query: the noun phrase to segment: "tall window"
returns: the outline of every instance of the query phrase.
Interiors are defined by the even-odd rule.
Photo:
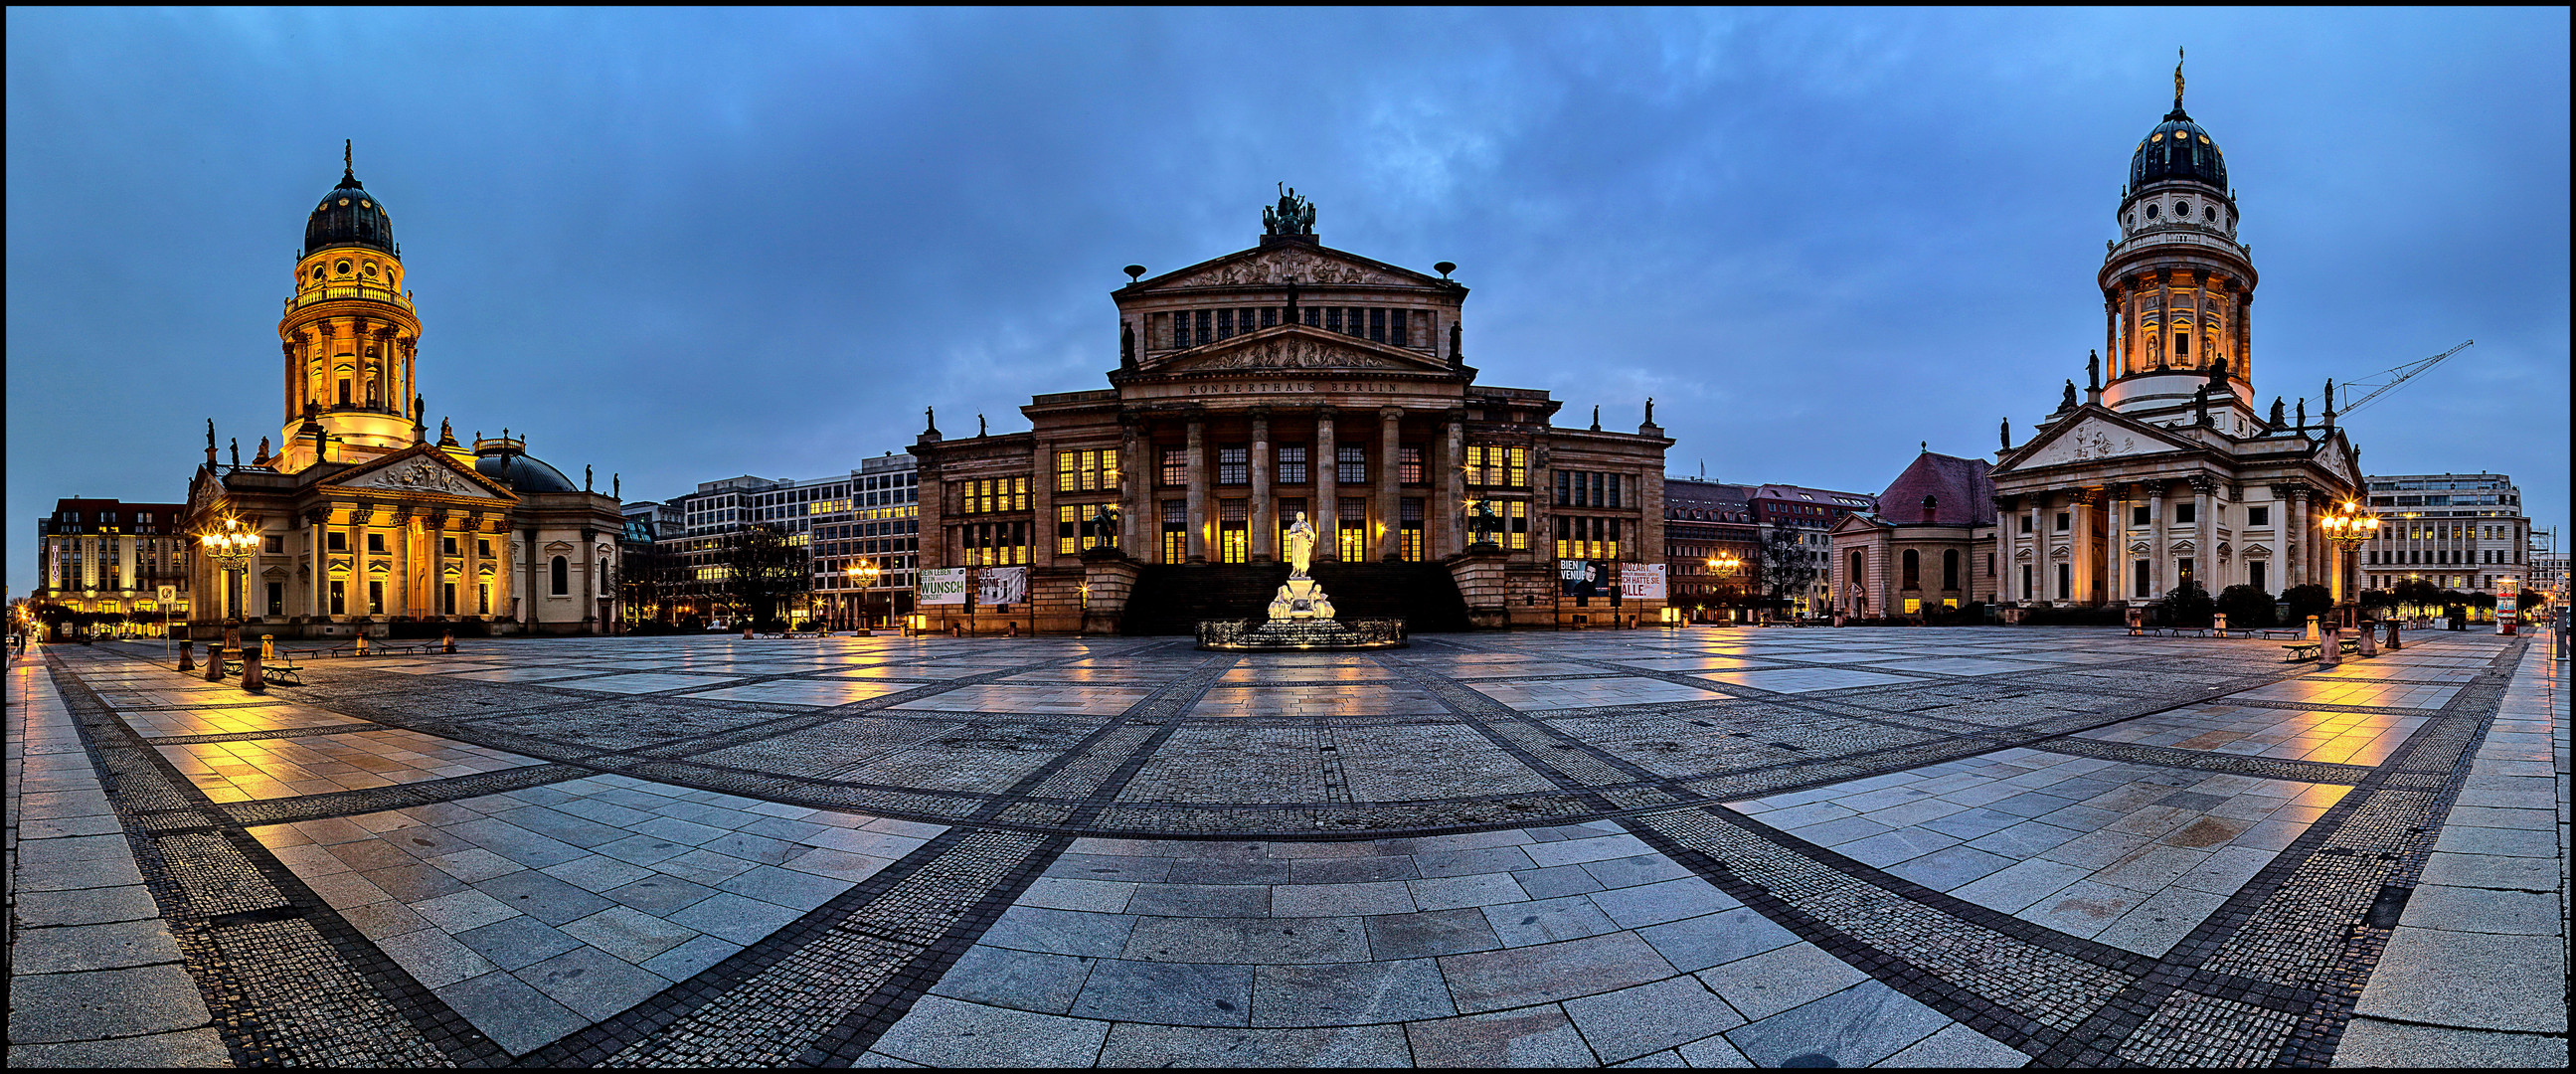
[[[452,616],[456,614],[457,595],[456,584],[452,582],[443,582],[441,592],[441,614]]]
[[[1164,487],[1185,487],[1188,479],[1188,453],[1186,448],[1162,448],[1160,454],[1160,484]]]
[[[1302,485],[1308,483],[1308,447],[1304,444],[1279,444],[1276,449],[1277,457],[1274,472],[1277,483],[1285,485]]]
[[[1216,338],[1213,332],[1212,311],[1203,309],[1195,311],[1195,344],[1205,344],[1211,342]],[[1189,316],[1185,313],[1181,316]]]
[[[2062,600],[2071,599],[2071,564],[2060,563],[2056,565],[2057,571],[2057,599]]]
[[[1185,563],[1187,559],[1187,525],[1187,501],[1165,501],[1162,505],[1162,552],[1163,562],[1169,564]]]
[[[1366,562],[1368,556],[1366,499],[1361,497],[1341,497],[1339,501],[1337,511],[1336,551],[1338,558],[1346,562]]]
[[[1425,483],[1423,459],[1423,448],[1419,445],[1401,445],[1399,449],[1399,482],[1405,485],[1421,485]]]
[[[569,596],[569,571],[567,557],[555,556],[550,561],[550,594],[556,596]]]
[[[368,603],[370,615],[380,615],[384,613],[384,582],[371,580],[368,584]]]
[[[1118,461],[1116,449],[1092,449],[1077,451],[1056,452],[1057,492],[1109,490],[1116,486]]]
[[[2134,576],[2131,597],[2137,599],[2145,599],[2151,596],[2151,560],[2141,559],[2134,561],[2133,572]]]
[[[1117,548],[1116,524],[1114,516],[1105,520],[1099,516],[1101,505],[1058,505],[1057,511],[1058,553],[1068,555],[1095,548]]]
[[[266,616],[275,617],[284,616],[284,582],[271,582],[266,584],[266,601],[267,607]]]
[[[1865,584],[1864,565],[1863,553],[1857,550],[1850,552],[1849,561],[1849,570],[1845,584],[1849,587],[1858,587]]]
[[[1945,550],[1943,554],[1943,590],[1958,590],[1960,586],[1960,566],[1959,555],[1956,550]]]
[[[491,611],[491,586],[487,583],[478,583],[477,588],[477,615],[488,615]],[[335,583],[334,603],[337,603],[336,587]]]
[[[1526,487],[1527,448],[1499,445],[1468,445],[1466,449],[1465,482],[1468,486],[1510,488]]]
[[[1363,484],[1368,482],[1367,450],[1364,444],[1340,444],[1336,446],[1337,464],[1337,481],[1341,484]]]
[[[1424,557],[1424,499],[1407,497],[1399,499],[1399,554],[1406,562],[1421,562]]]
[[[1324,310],[1324,322],[1323,327],[1328,331],[1338,333],[1343,332],[1344,318],[1344,309],[1340,307],[1331,307]]]
[[[1240,499],[1218,500],[1218,514],[1219,562],[1238,564],[1248,561],[1248,501]]]
[[[1387,311],[1380,308],[1370,308],[1368,312],[1368,329],[1367,338],[1374,342],[1385,342],[1387,338]]]
[[[1399,347],[1408,346],[1407,311],[1400,309],[1391,311],[1388,342]]]
[[[2178,583],[2190,583],[2194,581],[2194,560],[2190,558],[2182,558],[2177,560],[2177,567]]]
[[[1902,589],[1920,589],[1919,565],[1919,555],[1917,551],[1909,549],[1904,552],[1902,558]]]
[[[1243,444],[1219,445],[1217,484],[1224,486],[1243,486],[1249,484],[1249,446]]]
[[[336,579],[330,581],[328,585],[329,615],[346,615],[345,581]]]
[[[1221,339],[1228,338],[1235,334],[1235,311],[1229,308],[1216,310],[1217,332],[1217,338]]]

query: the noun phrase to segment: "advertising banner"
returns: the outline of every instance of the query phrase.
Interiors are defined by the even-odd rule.
[[[1619,585],[1625,600],[1665,601],[1667,597],[1666,564],[1629,563],[1624,565],[1619,574]]]
[[[988,567],[981,571],[978,580],[977,599],[980,606],[1012,605],[1026,603],[1028,590],[1028,567]]]
[[[1562,559],[1558,561],[1562,596],[1585,598],[1601,595],[1602,565],[1596,561],[1573,559]]]
[[[918,584],[917,602],[922,605],[964,605],[967,568],[923,569],[917,572]]]
[[[2502,577],[2496,580],[2497,587],[2495,612],[2498,635],[2513,635],[2517,633],[2518,619],[2518,578]]]

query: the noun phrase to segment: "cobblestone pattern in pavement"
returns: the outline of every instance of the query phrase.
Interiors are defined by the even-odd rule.
[[[2434,1045],[2519,1061],[2564,1054],[2565,1028],[2503,994],[2478,1015],[2426,1016],[2431,942],[2494,950],[2505,963],[2564,965],[2565,731],[2547,701],[2513,695],[2550,669],[2502,638],[2436,637],[2329,672],[2268,663],[2268,647],[2089,633],[1964,630],[1456,636],[1373,657],[1234,658],[1143,640],[980,642],[894,638],[809,648],[699,640],[494,643],[479,657],[316,667],[312,687],[257,701],[99,650],[72,652],[59,677],[118,839],[207,1012],[198,1026],[62,1047],[203,1049],[214,1038],[237,1061],[707,1065],[759,1063],[1385,1063],[1724,1065],[2313,1064]]]

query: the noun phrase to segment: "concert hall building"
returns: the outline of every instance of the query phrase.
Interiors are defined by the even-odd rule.
[[[1344,618],[1406,618],[1412,630],[1655,621],[1661,597],[1566,596],[1555,560],[1593,560],[1630,579],[1661,578],[1664,452],[1671,443],[1647,414],[1634,432],[1553,424],[1560,403],[1545,391],[1482,385],[1462,352],[1465,288],[1443,262],[1429,275],[1320,245],[1312,229],[1313,208],[1291,192],[1264,213],[1266,232],[1257,246],[1148,278],[1137,265],[1111,297],[1118,314],[1118,363],[1104,388],[1037,395],[1022,409],[1030,429],[947,438],[932,421],[909,451],[920,459],[920,567],[1026,570],[1026,595],[1018,605],[921,604],[926,628],[1000,632],[1188,633],[1199,619],[1258,619],[1287,572],[1282,535],[1302,512],[1319,531],[1313,571]]]

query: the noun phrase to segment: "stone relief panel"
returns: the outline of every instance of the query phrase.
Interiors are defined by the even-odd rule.
[[[365,475],[346,484],[400,491],[436,492],[451,495],[489,498],[489,494],[475,483],[452,469],[418,457],[408,462],[395,465]]]
[[[2099,421],[2087,420],[2066,434],[2054,440],[2020,463],[2020,468],[2103,459],[2168,450],[2174,446],[2160,441],[2138,442],[2134,433]]]
[[[1404,367],[1388,359],[1333,345],[1317,339],[1290,336],[1264,340],[1188,362],[1185,368],[1193,370],[1282,369],[1332,369],[1336,368],[1391,369]]]
[[[1287,284],[1292,278],[1302,284],[1361,284],[1408,285],[1415,282],[1394,275],[1302,249],[1290,249],[1255,256],[1172,282],[1169,286]]]

